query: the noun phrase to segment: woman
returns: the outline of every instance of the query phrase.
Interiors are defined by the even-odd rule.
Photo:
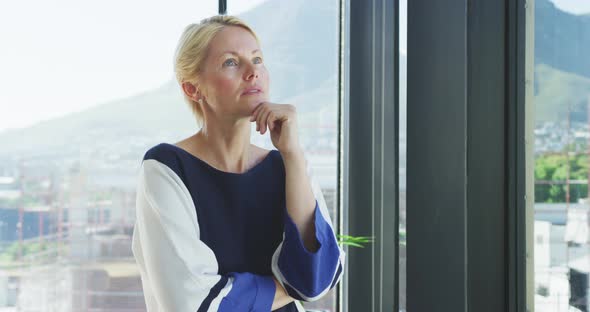
[[[249,27],[237,18],[229,16],[215,16],[186,27],[177,48],[175,58],[175,72],[185,97],[202,127],[196,134],[174,144],[161,143],[148,150],[142,162],[137,192],[136,217],[132,247],[141,275],[146,304],[149,311],[303,311],[296,300],[311,301],[322,298],[341,278],[345,254],[338,245],[321,191],[312,177],[298,139],[296,109],[291,105],[268,102],[269,79],[257,37]],[[275,150],[268,151],[249,143],[252,121],[261,135],[269,131]]]

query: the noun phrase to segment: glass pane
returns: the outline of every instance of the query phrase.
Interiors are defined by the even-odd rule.
[[[535,0],[535,61],[534,68],[535,150],[534,261],[535,283],[535,311],[589,311],[589,271],[590,261],[589,228],[589,207],[588,192],[589,188],[590,136],[590,2],[583,0]]]
[[[399,0],[399,45],[400,49],[399,54],[399,143],[399,238],[399,293],[399,311],[406,311],[406,167],[406,163],[407,141],[406,137],[407,113],[407,100],[406,96],[407,92],[407,18],[407,0]]]
[[[0,311],[145,311],[141,280],[130,248],[135,209],[136,170],[146,150],[157,143],[175,141],[194,132],[195,122],[177,87],[172,66],[175,46],[185,26],[217,12],[217,1],[178,0],[174,1],[83,1],[63,0],[49,1],[4,2],[0,9],[0,39],[2,46],[0,61],[0,187]]]
[[[300,139],[315,176],[319,178],[319,182],[335,227],[338,226],[337,188],[338,124],[338,104],[339,18],[339,0],[316,1],[311,5],[305,5],[300,1],[271,1],[229,0],[228,5],[228,14],[239,16],[251,26],[260,39],[271,81],[270,86],[271,102],[294,104],[297,108]],[[318,301],[303,303],[306,310],[326,311],[336,311],[336,298],[337,288],[334,288]],[[269,135],[253,131],[252,143],[267,148],[272,148]]]

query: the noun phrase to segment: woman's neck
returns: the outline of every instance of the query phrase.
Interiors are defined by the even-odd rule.
[[[209,123],[209,125],[213,124],[216,126],[209,126],[206,122],[201,130],[193,136],[196,143],[202,155],[208,159],[210,164],[221,170],[229,172],[241,173],[246,171],[255,165],[257,158],[255,153],[250,143],[250,137],[251,127],[248,120],[244,120],[232,123],[222,123],[224,122]]]

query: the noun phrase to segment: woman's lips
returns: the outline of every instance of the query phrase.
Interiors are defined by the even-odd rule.
[[[262,92],[261,88],[260,88],[256,86],[251,86],[253,87],[248,87],[247,90],[246,88],[242,94],[243,95],[249,95],[258,94]]]
[[[260,90],[255,90],[251,91],[247,91],[241,94],[244,95],[256,95],[262,93]]]

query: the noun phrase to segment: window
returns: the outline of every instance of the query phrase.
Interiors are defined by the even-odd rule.
[[[534,230],[536,239],[534,256],[535,311],[585,311],[589,308],[590,242],[588,217],[590,212],[590,202],[588,198],[590,153],[590,57],[590,4],[586,1],[546,0],[535,0],[534,27],[535,47],[533,88],[535,113],[535,164],[534,168],[535,184]]]
[[[4,3],[0,12],[0,39],[2,43],[0,62],[0,217],[0,310],[7,308],[35,311],[145,311],[140,277],[130,247],[134,215],[136,172],[145,150],[161,142],[174,142],[193,133],[196,125],[189,108],[184,102],[174,77],[172,62],[176,43],[186,25],[217,13],[218,1],[117,1],[85,2],[61,0]]]
[[[312,166],[314,175],[318,178],[336,231],[338,226],[339,209],[337,205],[338,159],[338,125],[339,89],[338,85],[339,47],[339,11],[340,1],[336,0],[316,2],[311,5],[304,5],[299,1],[257,1],[229,0],[227,8],[229,14],[238,16],[251,26],[260,39],[270,77],[270,101],[278,103],[288,103],[297,106],[300,138],[306,155]],[[318,301],[304,303],[304,308],[336,312],[337,286]],[[252,143],[267,148],[272,148],[269,133],[261,135],[253,130]]]

